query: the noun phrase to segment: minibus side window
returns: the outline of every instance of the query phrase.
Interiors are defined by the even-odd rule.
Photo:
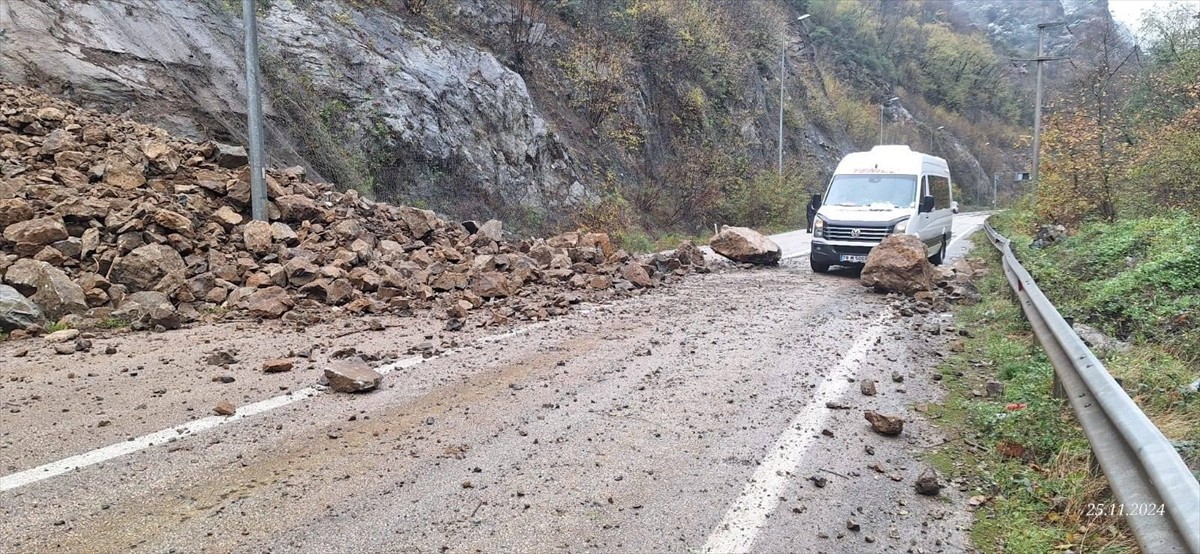
[[[951,199],[950,182],[949,177],[934,175],[928,176],[929,182],[929,192],[935,199],[934,210],[951,209]]]

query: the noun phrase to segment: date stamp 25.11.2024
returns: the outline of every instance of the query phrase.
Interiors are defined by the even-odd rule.
[[[1153,503],[1133,503],[1129,504],[1119,503],[1087,503],[1086,508],[1085,517],[1091,517],[1114,516],[1135,516],[1164,515],[1165,511],[1165,505]]]

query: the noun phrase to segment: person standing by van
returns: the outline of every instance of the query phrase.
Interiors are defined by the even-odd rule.
[[[807,207],[807,232],[812,234],[814,221],[820,204],[819,195],[813,195]]]

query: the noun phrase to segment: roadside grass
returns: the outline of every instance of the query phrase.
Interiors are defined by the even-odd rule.
[[[1025,211],[1015,210],[997,216],[994,220],[1000,230],[1011,238],[1019,258],[1063,314],[1094,326],[1109,335],[1129,342],[1133,347],[1102,360],[1111,374],[1122,382],[1124,389],[1169,439],[1193,445],[1182,454],[1193,471],[1200,471],[1200,395],[1187,388],[1200,377],[1200,238],[1200,217],[1183,213],[1167,213],[1144,219],[1124,219],[1111,224],[1087,223],[1070,237],[1042,249],[1030,248],[1033,220]]]
[[[47,325],[46,329],[48,333],[52,333],[64,330],[72,328],[67,324],[56,322],[54,322]]]
[[[684,241],[689,240],[698,245],[706,244],[711,235],[704,233],[698,234],[674,233],[656,234],[652,235],[642,230],[633,230],[620,233],[615,237],[618,246],[630,253],[652,253],[675,249]]]
[[[931,406],[928,414],[951,440],[946,445],[927,454],[925,461],[948,477],[963,483],[978,506],[971,535],[974,546],[987,553],[1040,553],[1061,551],[1118,553],[1138,551],[1121,517],[1089,514],[1098,504],[1111,505],[1113,500],[1104,476],[1092,473],[1089,447],[1067,403],[1052,396],[1053,370],[1031,332],[999,268],[999,257],[987,241],[977,234],[972,255],[988,260],[989,273],[975,282],[983,297],[979,304],[955,308],[955,325],[968,334],[963,339],[963,352],[950,354],[938,369],[949,393],[941,405]],[[985,392],[989,379],[1003,383],[1003,393],[989,399]]]
[[[113,330],[116,329],[124,329],[130,327],[130,322],[122,318],[108,317],[103,319],[98,326],[103,329]]]

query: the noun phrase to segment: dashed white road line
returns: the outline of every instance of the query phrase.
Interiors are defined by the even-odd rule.
[[[741,554],[750,550],[766,522],[767,517],[777,509],[783,489],[789,484],[807,449],[816,439],[818,429],[824,426],[831,412],[825,408],[825,402],[838,399],[850,385],[853,368],[860,366],[870,347],[884,330],[885,313],[880,315],[854,343],[824,383],[819,386],[812,401],[790,421],[788,426],[773,446],[740,495],[727,511],[723,519],[709,536],[701,552],[715,554]],[[948,248],[980,228],[983,224],[973,224],[949,243]]]
[[[0,492],[4,492],[152,447],[210,430],[219,426],[231,423],[314,397],[325,392],[326,388],[314,386],[298,390],[240,407],[235,414],[228,416],[211,416],[100,448],[5,476],[0,477]],[[459,350],[452,350],[427,358],[419,356],[407,358],[376,368],[379,373],[385,374],[398,370],[410,368],[429,360],[454,354]],[[545,327],[546,322],[538,322],[500,334],[480,338],[477,343],[493,343]],[[592,309],[581,309],[576,313],[585,314]]]
[[[778,506],[782,492],[790,483],[807,450],[830,415],[824,403],[840,398],[850,385],[849,377],[853,375],[853,368],[860,367],[870,347],[882,333],[886,313],[880,315],[854,343],[828,377],[818,388],[812,401],[794,417],[758,467],[750,481],[728,510],[723,519],[710,535],[701,552],[716,554],[741,554],[749,551],[769,516]]]

